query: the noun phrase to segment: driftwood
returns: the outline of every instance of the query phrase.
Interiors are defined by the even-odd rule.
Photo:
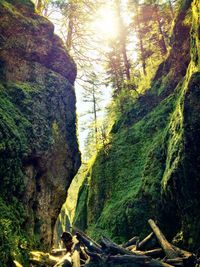
[[[103,235],[98,243],[76,228],[76,235],[72,236],[68,233],[63,235],[64,238],[62,238],[66,248],[69,252],[63,257],[61,257],[63,250],[53,250],[52,254],[57,256],[57,257],[44,253],[32,252],[31,261],[39,266],[53,267],[61,267],[65,266],[74,267],[108,267],[113,266],[134,267],[138,266],[145,267],[172,267],[176,266],[187,267],[195,267],[196,260],[195,255],[187,251],[181,249],[169,243],[159,228],[153,220],[149,220],[149,223],[153,232],[142,240],[135,236],[122,245],[119,245]],[[154,234],[162,248],[149,248],[148,250],[144,250],[145,246]],[[164,259],[161,258],[166,255]]]
[[[136,249],[136,245],[132,245],[130,246],[125,248],[131,251],[135,251]]]
[[[53,266],[58,262],[58,258],[57,258],[53,256],[48,253],[46,253],[39,251],[31,251],[30,254],[30,262],[36,264],[40,266],[42,266],[46,264],[46,266]]]
[[[176,246],[172,245],[172,247],[173,247],[176,252],[177,250],[177,254],[178,252],[180,256],[188,258],[194,256],[192,253],[179,248]]]
[[[122,247],[126,248],[136,244],[136,243],[139,239],[139,237],[137,236],[135,236],[122,245]]]
[[[71,258],[68,253],[67,255],[66,253],[66,255],[62,257],[62,258],[58,260],[57,264],[56,264],[52,267],[72,267]],[[44,265],[42,266],[46,266],[48,265]]]
[[[75,227],[72,228],[76,235],[78,234],[82,236],[83,237],[84,237],[93,244],[94,244],[94,246],[99,248],[100,250],[101,248],[101,246],[94,240],[90,237],[85,234],[84,232],[79,229]]]
[[[147,250],[149,251],[144,251],[143,253],[148,256],[155,256],[159,255],[163,253],[163,250],[160,248],[155,248],[157,249]]]
[[[81,263],[80,258],[81,260],[80,255],[80,251],[81,251],[80,247],[80,243],[79,243],[75,244],[75,245],[73,249],[73,252],[71,257],[72,259],[72,267],[80,267],[80,261]]]
[[[172,246],[167,240],[161,231],[152,219],[151,219],[148,221],[152,229],[158,240],[158,241],[163,249],[167,257],[173,259],[173,258],[177,258],[179,255],[179,254]]]
[[[145,251],[137,250],[132,250],[132,255],[141,255],[152,256],[159,255],[163,253],[163,250],[161,248],[158,248],[154,249]]]
[[[92,261],[102,261],[103,259],[103,258],[100,254],[92,252],[90,252],[89,249],[88,251],[86,247],[85,250],[88,255]]]
[[[102,247],[103,251],[107,252],[105,253],[110,253],[116,255],[114,254],[129,255],[133,255],[133,252],[130,251],[118,245],[107,238],[105,237],[101,237],[100,243]]]
[[[151,233],[140,242],[139,241],[138,248],[140,249],[151,239],[154,234],[152,231]]]
[[[66,254],[66,249],[52,249],[50,253],[51,255],[56,256],[61,256]]]
[[[108,261],[110,262],[111,261],[114,263],[119,263],[117,264],[124,263],[137,263],[144,264],[150,260],[151,258],[146,256],[142,256],[128,255],[116,255],[114,256],[109,256],[107,260]]]
[[[162,261],[156,259],[152,259],[149,263],[146,264],[146,266],[151,267],[174,267],[174,266]]]
[[[76,233],[76,238],[77,238],[79,242],[86,246],[90,251],[98,253],[102,253],[103,252],[100,246],[95,244],[97,243],[90,240],[92,239],[90,239],[84,235],[84,236],[79,232]]]

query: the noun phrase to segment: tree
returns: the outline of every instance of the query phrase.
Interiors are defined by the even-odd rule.
[[[132,11],[133,15],[133,21],[130,28],[134,29],[137,33],[138,39],[139,60],[140,59],[144,75],[148,74],[146,70],[147,68],[148,62],[152,63],[152,58],[159,59],[166,55],[167,51],[168,44],[167,40],[169,35],[169,30],[171,19],[171,13],[169,3],[169,1],[167,5],[165,2],[161,5],[157,0],[147,0],[140,5],[138,0],[130,0],[129,5]]]
[[[119,94],[123,87],[124,83],[124,72],[123,67],[122,56],[120,52],[120,48],[118,42],[117,44],[117,40],[115,40],[110,42],[110,52],[109,50],[106,54],[106,62],[107,60],[106,68],[108,77],[107,78],[107,82],[108,84],[111,83],[113,88],[114,88],[114,96],[116,96]]]
[[[87,86],[86,83],[82,93],[83,101],[89,104],[89,110],[87,110],[85,116],[87,116],[89,121],[89,115],[91,115],[91,119],[92,119],[89,123],[90,129],[91,127],[90,135],[95,142],[95,147],[97,152],[98,150],[99,137],[98,118],[98,114],[101,110],[100,108],[100,104],[102,100],[102,87],[101,89],[102,84],[98,82],[97,76],[95,72],[92,72],[87,82]]]
[[[136,30],[138,37],[139,41],[140,55],[140,59],[142,63],[142,66],[144,75],[146,75],[146,58],[144,46],[143,41],[141,25],[140,20],[141,14],[140,16],[139,4],[138,0],[135,0],[133,4],[134,4],[135,12],[135,20]]]
[[[129,80],[130,80],[130,65],[127,54],[127,47],[126,49],[127,41],[127,27],[125,27],[125,24],[124,24],[121,12],[120,3],[122,2],[119,0],[115,0],[115,3],[116,15],[118,19],[119,37],[119,42],[121,53],[123,57],[124,68],[125,70],[126,79]]]
[[[53,0],[36,0],[32,1],[35,3],[35,6],[38,13],[47,17],[48,15],[49,6],[51,5],[52,1]]]

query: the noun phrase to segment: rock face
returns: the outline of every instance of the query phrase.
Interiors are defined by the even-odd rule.
[[[25,208],[23,225],[29,233],[38,235],[41,241],[48,246],[52,243],[53,228],[61,207],[66,197],[66,191],[78,169],[80,164],[80,156],[76,136],[76,126],[75,95],[73,86],[76,75],[76,66],[66,51],[59,37],[54,34],[54,26],[46,19],[35,13],[33,4],[28,0],[0,0],[0,177],[1,196],[7,203],[20,202]]]
[[[200,29],[199,25],[200,3],[196,0],[187,0],[182,2],[182,7],[175,22],[173,34],[171,39],[172,45],[168,58],[160,65],[152,82],[150,89],[133,104],[131,109],[121,116],[112,129],[110,141],[106,153],[102,150],[97,157],[80,191],[74,224],[83,229],[96,238],[103,234],[108,235],[119,242],[123,241],[142,232],[144,236],[150,231],[147,221],[150,217],[156,219],[166,235],[170,239],[176,236],[176,240],[189,249],[197,249],[199,245],[200,227],[200,216],[199,211],[200,201],[199,197],[200,179],[200,151],[199,144],[200,122],[199,112],[200,102],[200,53]]]

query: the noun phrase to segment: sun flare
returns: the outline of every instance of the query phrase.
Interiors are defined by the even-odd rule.
[[[102,8],[100,8],[97,12],[97,16],[94,22],[93,21],[93,26],[98,35],[106,39],[112,39],[118,36],[118,29],[116,16],[114,11],[113,11],[111,7],[107,6],[106,6]]]

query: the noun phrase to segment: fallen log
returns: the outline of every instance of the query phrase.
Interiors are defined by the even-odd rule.
[[[136,245],[132,245],[128,247],[125,248],[130,251],[135,251],[136,249]]]
[[[165,263],[166,262],[170,264],[176,265],[177,264],[182,264],[183,266],[183,258],[182,258],[178,257],[180,258],[169,259],[165,259]]]
[[[88,254],[85,252],[85,248],[81,246],[80,249],[80,254],[81,260],[82,258],[85,262],[88,258]]]
[[[165,262],[172,264],[176,266],[181,266],[194,267],[196,263],[196,260],[194,256],[189,258],[187,257],[181,257],[173,259],[166,259]]]
[[[133,255],[133,252],[130,251],[118,245],[107,238],[105,237],[101,237],[100,243],[104,252],[108,253],[106,254],[110,253],[115,255],[116,254],[127,255],[125,254],[129,255]]]
[[[192,254],[192,253],[179,248],[180,247],[178,247],[174,245],[171,246],[173,247],[175,251],[178,251],[176,252],[180,254],[178,255],[184,257],[188,258],[192,256],[194,256],[194,254]]]
[[[66,253],[66,249],[52,249],[50,253],[52,256],[61,256],[65,254]]]
[[[183,262],[184,266],[191,267],[195,266],[196,260],[196,256],[192,253],[179,248],[180,247],[177,247],[173,245],[172,246],[175,250],[176,251],[180,254],[178,255],[183,258]]]
[[[86,235],[83,236],[79,231],[78,233],[77,231],[76,236],[80,243],[87,247],[90,251],[100,253],[100,254],[103,253],[103,252],[100,246],[95,244],[97,243],[92,241],[91,242],[91,238],[86,237]]]
[[[139,249],[140,249],[151,239],[154,234],[152,231],[151,233],[140,242],[139,241],[138,248]]]
[[[80,267],[80,254],[78,250],[75,250],[72,255],[71,257],[72,259],[72,267]]]
[[[69,253],[67,254],[60,259],[53,267],[72,267],[71,258],[69,255]],[[42,266],[46,266],[48,265],[44,265]]]
[[[151,260],[151,258],[147,256],[143,256],[127,255],[110,255],[112,256],[108,256],[107,261],[109,262],[121,264],[124,263],[135,263],[144,264]]]
[[[144,251],[144,254],[148,256],[154,256],[157,255],[155,256],[162,254],[163,252],[164,251],[160,248],[155,248],[157,249],[147,250],[149,251]]]
[[[155,256],[155,255],[157,256],[163,253],[163,250],[161,248],[157,248],[155,249],[144,251],[134,250],[132,251],[134,255],[142,255],[151,256]]]
[[[71,257],[72,261],[72,267],[80,267],[80,251],[81,251],[80,247],[80,243],[79,243],[75,244],[75,245],[73,249],[73,252]]]
[[[100,249],[101,249],[101,246],[94,240],[90,237],[85,234],[84,232],[79,229],[75,227],[72,227],[73,231],[76,231],[75,234],[79,233],[80,235],[84,237],[92,243],[97,247]]]
[[[86,254],[87,253],[90,258],[90,260],[95,261],[103,261],[103,259],[101,255],[97,253],[91,252],[86,248],[85,249]]]
[[[132,245],[135,245],[136,243],[139,239],[139,237],[137,236],[135,236],[122,245],[122,247],[126,248]]]
[[[149,223],[160,244],[164,251],[167,257],[171,259],[179,257],[179,254],[172,246],[167,240],[161,231],[152,219],[151,219],[147,221],[149,222]]]
[[[136,250],[139,250],[139,239],[136,243]]]
[[[39,251],[31,251],[30,254],[30,259],[29,257],[30,262],[38,265],[39,266],[54,266],[57,262],[58,264],[59,259],[56,257],[52,256],[48,253],[46,253]]]
[[[152,259],[151,261],[145,264],[145,266],[152,267],[174,267],[174,266],[162,261],[156,259]]]

